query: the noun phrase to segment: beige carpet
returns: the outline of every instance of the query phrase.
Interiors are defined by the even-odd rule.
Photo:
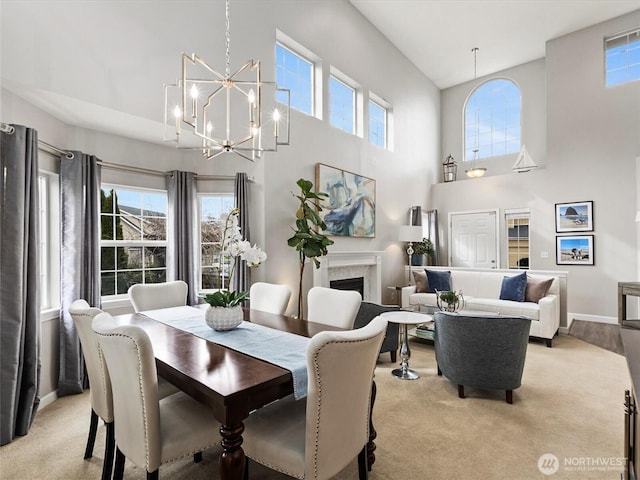
[[[413,341],[411,364],[422,376],[417,381],[401,381],[392,377],[388,353],[382,356],[376,372],[378,395],[374,416],[377,431],[377,460],[369,477],[374,480],[389,479],[515,480],[538,479],[620,479],[622,466],[594,468],[594,462],[621,462],[623,447],[623,396],[630,383],[625,358],[569,336],[556,337],[552,350],[537,342],[529,343],[522,387],[514,392],[514,405],[504,402],[504,393],[467,389],[468,399],[458,399],[456,385],[437,375],[433,347]],[[104,426],[99,429],[94,455],[90,461],[83,460],[90,408],[87,393],[60,399],[39,413],[29,434],[0,449],[0,478],[5,480],[44,479],[100,479],[104,439]],[[160,468],[160,477],[166,479],[218,479],[217,462],[218,449],[205,452],[204,462],[195,465],[189,458]],[[548,453],[555,455],[560,463],[557,473],[546,477],[538,470],[537,463],[540,456]],[[283,480],[288,478],[251,463],[250,478],[256,480]],[[127,462],[125,477],[129,479],[145,479],[145,473]],[[357,479],[356,461],[337,476],[336,480]]]

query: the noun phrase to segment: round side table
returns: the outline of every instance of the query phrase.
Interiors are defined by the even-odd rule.
[[[402,324],[403,328],[403,338],[400,351],[400,368],[394,369],[391,373],[396,377],[403,380],[414,380],[419,378],[419,374],[409,368],[409,360],[411,355],[408,340],[408,325],[421,324],[433,320],[432,315],[405,311],[394,311],[382,313],[381,316],[393,323]]]

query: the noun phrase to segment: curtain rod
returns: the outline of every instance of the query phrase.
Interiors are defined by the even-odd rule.
[[[98,164],[104,167],[113,169],[160,176],[170,176],[172,172],[164,172],[156,170],[107,162],[98,159]],[[70,159],[74,158],[74,154],[72,152],[58,148],[44,141],[39,139],[38,142],[40,144],[39,148],[45,151],[49,150],[65,156]],[[236,176],[230,175],[201,175],[195,174],[196,178],[200,180],[234,180]],[[12,134],[15,132],[15,128],[8,124],[2,122],[0,125],[0,131],[8,134]],[[249,177],[248,181],[253,183],[256,179],[253,177]]]
[[[142,173],[159,176],[171,176],[173,172],[164,172],[156,170],[139,167],[125,165],[112,163],[99,160],[97,163],[105,168],[109,168],[117,170],[131,171],[137,173]],[[235,179],[235,175],[206,175],[194,174],[198,180],[226,180],[230,181]],[[248,181],[251,182],[255,182],[255,178],[249,176]]]
[[[58,154],[63,155],[67,158],[72,159],[74,158],[74,153],[64,150],[63,150],[48,143],[42,140],[38,139],[39,149],[46,151],[49,153],[52,151]],[[11,135],[15,132],[15,128],[12,126],[3,122],[0,125],[0,131]]]

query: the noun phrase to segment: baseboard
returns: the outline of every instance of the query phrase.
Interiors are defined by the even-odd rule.
[[[567,312],[567,316],[568,324],[567,328],[571,327],[571,322],[574,320],[579,320],[591,322],[596,322],[610,324],[618,324],[618,320],[617,317],[600,316],[578,313]]]
[[[40,403],[38,408],[39,410],[44,408],[56,401],[58,397],[57,392],[57,390],[54,390],[54,391],[40,398]]]

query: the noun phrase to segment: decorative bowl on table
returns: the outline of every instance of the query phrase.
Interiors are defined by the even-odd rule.
[[[234,329],[243,322],[243,311],[241,305],[235,305],[237,306],[229,307],[209,306],[205,312],[205,319],[208,326],[217,331],[225,331]]]

